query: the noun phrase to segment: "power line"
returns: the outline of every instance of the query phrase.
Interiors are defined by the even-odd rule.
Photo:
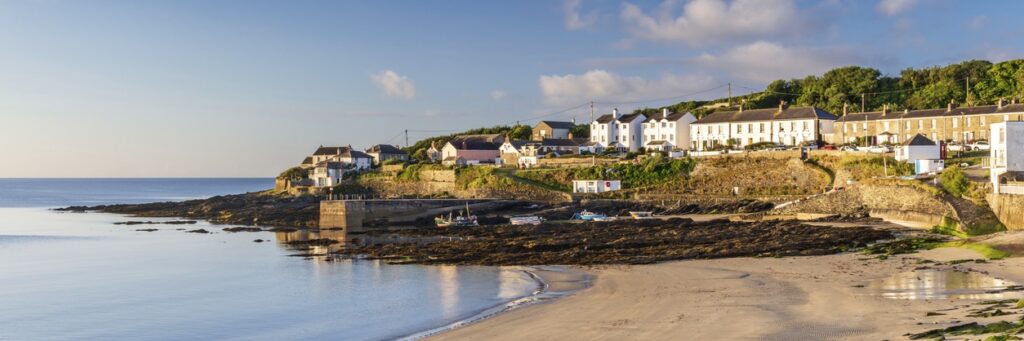
[[[691,93],[669,97],[652,99],[640,100],[635,101],[613,102],[608,102],[596,101],[592,103],[599,104],[609,105],[630,104],[637,104],[654,102],[658,102],[670,100],[674,100],[681,99],[723,88],[724,87],[728,86],[728,84],[722,84],[717,86],[703,90]]]

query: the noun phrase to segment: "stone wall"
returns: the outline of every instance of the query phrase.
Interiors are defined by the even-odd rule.
[[[925,228],[929,228],[940,224],[946,219],[956,220],[957,214],[950,204],[941,198],[919,188],[911,186],[864,184],[857,184],[845,190],[831,192],[787,205],[772,212],[773,214],[790,215],[800,213],[831,214],[847,216],[872,216],[911,223],[910,225]]]
[[[987,201],[994,212],[1005,227],[1010,230],[1024,230],[1024,196],[1020,195],[994,194],[987,194]]]
[[[411,223],[421,218],[430,217],[453,210],[461,210],[468,204],[472,210],[482,208],[499,203],[487,200],[443,199],[411,199],[409,200],[325,200],[320,202],[320,213],[319,228],[324,229],[340,229],[345,232],[359,233],[368,231],[371,225]]]

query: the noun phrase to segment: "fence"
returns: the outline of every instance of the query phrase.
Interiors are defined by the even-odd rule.
[[[1024,195],[1024,185],[999,185],[999,194],[1003,194]]]

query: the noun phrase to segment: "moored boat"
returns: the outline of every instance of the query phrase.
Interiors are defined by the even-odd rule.
[[[536,216],[515,216],[510,218],[510,223],[513,225],[540,225],[544,222],[543,218]]]
[[[608,216],[604,214],[591,212],[587,210],[584,210],[575,214],[573,217],[574,220],[595,221],[607,221],[612,220]]]
[[[435,223],[438,228],[456,227],[464,227],[479,226],[476,216],[471,214],[468,203],[467,202],[465,211],[466,215],[453,216],[453,212],[450,212],[447,218],[443,216],[435,217]]]
[[[653,213],[649,211],[630,211],[629,213],[632,218],[638,220],[649,219],[653,219],[654,217]]]

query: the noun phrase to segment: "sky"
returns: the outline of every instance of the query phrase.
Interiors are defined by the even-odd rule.
[[[589,121],[591,100],[597,113],[667,105],[685,100],[718,98],[726,95],[729,83],[736,96],[761,89],[773,79],[802,77],[846,65],[870,66],[892,75],[907,67],[921,68],[981,58],[995,62],[1022,57],[1024,27],[1014,15],[1024,10],[1022,1],[886,0],[736,0],[602,1],[598,0],[444,1],[177,1],[0,0],[0,177],[270,177],[299,162],[319,146],[350,145],[361,150],[379,142],[402,145],[427,137],[483,126],[536,122],[541,119]]]

